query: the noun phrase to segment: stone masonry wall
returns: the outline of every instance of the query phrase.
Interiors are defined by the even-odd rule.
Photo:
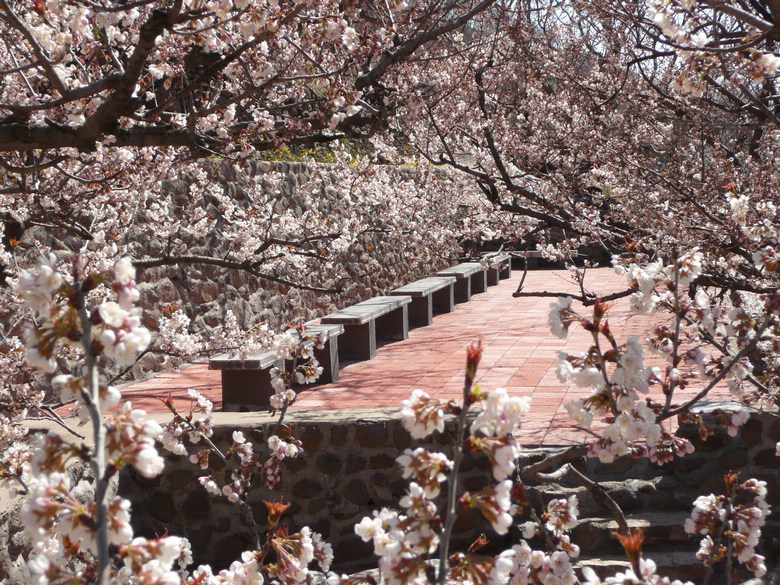
[[[223,323],[228,308],[235,314],[240,325],[247,328],[263,322],[276,329],[291,321],[309,320],[337,309],[372,297],[437,271],[449,265],[450,258],[460,255],[457,240],[452,236],[444,254],[431,256],[410,238],[389,229],[363,234],[348,250],[350,263],[373,267],[358,273],[346,266],[344,275],[323,274],[318,286],[326,288],[340,288],[341,292],[327,294],[298,289],[252,276],[246,272],[206,265],[162,266],[138,271],[144,324],[153,331],[157,330],[159,321],[166,309],[174,305],[186,311],[196,332],[206,332]],[[263,172],[274,171],[284,174],[280,196],[285,203],[302,212],[307,204],[295,193],[313,173],[324,179],[324,185],[339,183],[333,165],[293,163],[257,163],[248,171],[250,180],[262,181]],[[414,167],[398,167],[389,170],[400,181],[419,182],[421,197],[451,184],[454,178],[437,170],[421,170]],[[245,186],[231,168],[223,165],[218,168],[218,179],[231,198],[240,200]],[[194,242],[188,253],[219,257],[229,244],[214,235],[204,242]],[[323,187],[318,205],[338,209],[340,194],[335,188]],[[144,251],[154,256],[164,252],[166,241],[135,242],[141,255]],[[159,369],[162,358],[148,355],[135,369],[136,376],[149,369]],[[188,182],[183,179],[165,184],[175,197],[187,198]],[[375,217],[381,227],[382,213]]]
[[[307,524],[332,544],[338,562],[361,566],[372,557],[374,547],[361,541],[354,533],[354,525],[373,511],[396,506],[408,487],[408,481],[402,478],[395,459],[405,448],[422,445],[450,454],[454,435],[454,419],[450,420],[445,433],[436,435],[423,442],[413,441],[404,429],[397,409],[367,410],[289,414],[285,421],[303,444],[304,452],[299,458],[284,460],[281,469],[281,484],[273,492],[262,486],[252,490],[249,500],[260,527],[265,525],[267,514],[263,500],[278,501],[281,494],[293,506],[284,514],[292,531]],[[133,502],[135,531],[147,535],[168,533],[186,536],[192,540],[194,558],[220,566],[236,559],[239,553],[249,547],[249,533],[237,507],[223,498],[210,497],[195,479],[202,472],[182,457],[169,456],[163,476],[149,480],[130,470],[121,476],[119,492]],[[224,448],[230,445],[232,431],[238,429],[262,449],[274,424],[268,416],[254,413],[216,413],[215,443]],[[477,491],[489,483],[491,465],[487,459],[466,456],[463,466],[463,485],[466,490]],[[469,543],[482,532],[490,531],[490,525],[475,515],[465,515],[456,526],[456,542]]]
[[[422,445],[449,453],[454,435],[454,420],[450,420],[444,433],[437,433],[423,441],[412,441],[402,426],[398,409],[288,413],[287,421],[306,449],[300,458],[284,462],[280,490],[253,489],[249,499],[261,529],[267,513],[262,499],[277,499],[281,493],[292,505],[285,516],[292,531],[306,524],[323,535],[333,546],[339,570],[371,566],[373,550],[354,535],[353,525],[382,506],[396,506],[407,486],[394,459],[406,448]],[[697,446],[694,454],[657,468],[646,461],[623,458],[609,464],[583,459],[577,466],[599,482],[625,512],[630,525],[645,529],[645,551],[670,578],[696,579],[701,576],[702,566],[693,556],[700,540],[684,533],[682,525],[697,494],[723,493],[723,475],[732,471],[741,471],[743,478],[754,477],[765,480],[769,489],[767,500],[774,510],[765,525],[759,552],[766,555],[768,567],[777,566],[780,549],[780,459],[775,454],[775,445],[780,439],[780,416],[771,413],[754,413],[734,439],[720,427],[709,441],[702,442],[694,428],[682,427],[677,433],[689,437]],[[135,534],[152,537],[166,533],[186,536],[191,540],[196,563],[228,564],[248,547],[248,532],[237,508],[225,499],[209,496],[196,480],[203,472],[184,457],[168,456],[163,474],[156,479],[145,479],[129,468],[120,473],[118,491],[131,500]],[[581,520],[573,534],[573,541],[580,544],[585,561],[607,576],[625,568],[625,558],[612,535],[617,525],[588,492],[567,480],[559,485],[534,485],[526,481],[528,496],[537,507],[552,499],[577,494]],[[20,499],[9,500],[0,495],[0,585],[17,585],[27,581],[25,562],[31,547],[19,514]],[[225,449],[233,430],[240,430],[261,449],[274,422],[270,415],[257,413],[215,413],[215,442]],[[511,529],[508,536],[498,539],[478,514],[464,514],[457,523],[456,546],[472,543],[474,537],[484,531],[497,547],[519,542],[521,523]],[[491,481],[490,465],[487,459],[469,456],[464,460],[461,489],[477,491]],[[564,447],[528,447],[519,458],[521,467]],[[84,486],[82,469],[70,468],[73,485]],[[33,432],[48,431],[56,425],[42,421],[31,425]],[[700,410],[705,413],[721,405],[711,405]],[[165,423],[166,415],[153,415],[158,420]]]
[[[305,525],[321,533],[333,545],[337,561],[355,567],[367,565],[372,556],[372,548],[355,537],[353,525],[382,506],[395,507],[408,486],[394,460],[406,447],[432,446],[448,454],[455,429],[452,420],[443,434],[436,434],[424,442],[412,441],[402,426],[398,410],[296,413],[287,418],[295,436],[303,441],[305,452],[300,458],[283,462],[281,489],[275,495],[263,488],[254,489],[249,499],[261,527],[266,516],[263,501],[282,494],[293,504],[286,516],[291,529]],[[743,478],[754,477],[768,481],[768,500],[774,511],[764,531],[768,561],[776,554],[780,530],[780,459],[773,454],[780,437],[780,419],[776,414],[754,413],[737,438],[730,438],[721,427],[709,442],[703,443],[685,426],[678,431],[696,442],[696,453],[660,467],[626,457],[608,465],[594,460],[583,461],[591,478],[601,481],[612,497],[648,531],[648,549],[695,551],[698,540],[683,534],[682,525],[697,494],[723,492],[723,475],[741,469]],[[195,479],[202,473],[182,458],[169,458],[164,475],[154,480],[144,479],[131,471],[122,475],[119,491],[133,501],[135,529],[139,534],[180,534],[192,539],[196,559],[222,565],[233,559],[248,546],[248,533],[235,507],[222,498],[209,497]],[[578,494],[582,516],[587,517],[574,536],[588,556],[620,555],[620,548],[611,536],[610,518],[584,489],[565,482],[559,486],[528,486],[533,501]],[[217,413],[216,442],[225,447],[233,430],[240,429],[257,444],[264,445],[271,422],[265,415]],[[462,489],[477,491],[491,480],[489,461],[469,456],[464,463]],[[480,532],[488,532],[499,545],[488,524],[471,514],[459,519],[457,540],[462,544],[471,542]],[[520,465],[532,462],[555,447],[528,448],[521,458]],[[507,538],[517,540],[519,532],[515,529]]]

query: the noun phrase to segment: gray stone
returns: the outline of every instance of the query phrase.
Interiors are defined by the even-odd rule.
[[[408,431],[404,428],[402,424],[395,424],[393,431],[393,444],[395,448],[401,451],[410,447],[411,445],[411,437]]]
[[[177,469],[165,474],[165,485],[174,490],[178,490],[187,485],[197,482],[197,479],[192,471],[185,469]]]
[[[665,474],[656,482],[656,486],[660,489],[673,489],[677,487],[681,481],[673,475],[669,474]]]
[[[325,498],[312,498],[309,502],[306,508],[306,511],[311,514],[317,514],[326,508],[327,502]]]
[[[307,425],[300,434],[295,434],[301,442],[304,450],[307,452],[314,452],[319,448],[323,438],[323,431],[317,426],[311,425]]]
[[[772,469],[772,468],[777,469],[780,465],[780,458],[776,454],[776,448],[772,447],[772,448],[761,450],[753,456],[753,464],[756,466]]]
[[[776,442],[780,442],[780,419],[774,416],[768,433],[770,441]]]
[[[610,475],[624,473],[631,469],[634,464],[633,458],[629,456],[622,456],[610,463],[599,463],[596,467],[595,471],[599,474]]]
[[[182,516],[190,521],[207,517],[210,513],[212,498],[200,484],[189,487],[184,495],[179,504],[179,511]]]
[[[147,505],[147,509],[154,518],[164,523],[170,523],[176,518],[177,514],[172,493],[163,489],[155,489],[152,493]]]
[[[353,473],[365,469],[367,462],[366,458],[350,453],[347,459],[345,471],[348,473]]]
[[[285,458],[282,463],[286,471],[293,475],[303,470],[307,467],[307,463],[305,458],[300,456],[295,458]]]
[[[748,449],[735,448],[723,454],[718,460],[719,466],[728,471],[739,471],[748,461]]]
[[[757,445],[761,442],[763,431],[763,426],[762,421],[756,418],[751,418],[740,428],[740,435],[742,439],[748,447],[753,447]]]

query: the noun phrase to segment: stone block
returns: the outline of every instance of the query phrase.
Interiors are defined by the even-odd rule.
[[[691,472],[699,469],[705,465],[706,461],[699,457],[688,456],[680,458],[676,458],[673,463],[673,467],[676,473],[686,475],[691,473]]]
[[[773,447],[768,449],[764,449],[760,451],[753,456],[753,464],[756,466],[777,470],[780,465],[780,458],[776,454],[776,449]]]
[[[371,484],[372,488],[382,488],[388,486],[388,482],[387,477],[385,474],[377,472],[377,473],[372,474],[371,479]]]
[[[492,483],[491,478],[487,476],[475,475],[464,478],[462,483],[464,488],[468,491],[472,493],[478,492],[484,488],[488,485]]]
[[[311,479],[301,479],[295,483],[292,489],[293,495],[300,498],[311,498],[319,496],[322,496],[325,490],[321,484]]]
[[[393,426],[393,444],[396,449],[401,450],[405,449],[410,448],[411,444],[411,437],[408,431],[404,428],[402,424],[398,423]]]
[[[753,447],[759,444],[761,441],[763,433],[763,426],[762,421],[757,418],[753,417],[746,422],[740,429],[740,435],[745,443],[748,447]]]
[[[177,469],[166,474],[164,480],[165,485],[171,489],[178,490],[189,484],[197,483],[197,479],[191,470],[183,469]]]
[[[780,418],[773,417],[773,420],[769,428],[769,432],[768,433],[770,441],[776,442],[780,442]]]
[[[628,471],[634,466],[634,459],[629,456],[622,456],[610,463],[597,463],[595,470],[596,473],[605,475],[626,473]]]
[[[285,458],[282,463],[286,471],[292,474],[295,474],[301,471],[307,467],[307,463],[305,458],[300,456],[295,458]]]
[[[339,447],[345,445],[348,439],[348,434],[349,430],[346,425],[336,425],[331,429],[330,434],[330,442],[332,446]]]
[[[213,555],[215,564],[220,564],[233,561],[240,557],[241,552],[251,548],[249,534],[232,534],[221,536],[216,540],[213,549]]]
[[[306,507],[306,512],[310,514],[317,514],[321,512],[325,509],[327,505],[327,501],[323,498],[312,498],[308,503]]]
[[[177,514],[172,493],[163,489],[157,489],[153,491],[146,508],[151,516],[163,523],[170,523],[176,518]]]
[[[748,461],[748,449],[735,448],[722,454],[718,461],[719,466],[728,471],[739,471]]]
[[[357,505],[365,505],[369,502],[370,498],[369,492],[363,482],[357,479],[353,479],[346,484],[343,494],[345,498],[350,502]]]
[[[345,471],[348,473],[354,473],[361,470],[365,469],[367,462],[366,458],[350,453],[347,458],[346,466]]]
[[[357,423],[355,436],[360,446],[369,449],[375,449],[387,445],[388,439],[388,430],[386,426],[382,424],[373,424]]]
[[[396,466],[396,461],[394,457],[385,453],[382,453],[371,457],[369,461],[369,465],[371,469],[385,469],[392,468]]]
[[[210,512],[213,496],[210,496],[203,487],[198,484],[188,488],[187,492],[179,501],[178,510],[181,515],[189,520],[196,520],[208,516]]]
[[[323,431],[317,426],[311,425],[307,425],[300,434],[296,434],[299,438],[305,451],[310,452],[316,451],[321,445],[323,438]]]
[[[341,470],[342,466],[340,457],[336,454],[331,452],[327,452],[320,455],[316,459],[316,465],[318,470],[327,475],[331,475],[338,474]]]

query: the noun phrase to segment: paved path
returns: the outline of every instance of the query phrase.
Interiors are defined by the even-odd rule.
[[[461,397],[466,347],[473,341],[482,340],[484,351],[476,382],[486,390],[504,386],[510,393],[532,397],[532,411],[523,422],[519,442],[529,445],[559,445],[582,441],[587,436],[584,430],[574,428],[564,408],[566,402],[589,395],[581,389],[562,384],[556,375],[555,364],[558,351],[583,352],[590,346],[591,336],[580,327],[571,326],[567,340],[559,339],[550,333],[546,320],[552,298],[512,298],[523,273],[515,270],[511,279],[504,280],[466,303],[457,304],[454,312],[434,317],[433,325],[411,330],[408,340],[381,345],[374,360],[343,365],[339,382],[300,391],[294,410],[330,410],[396,407],[417,387],[434,396],[447,399]],[[154,413],[164,410],[159,399],[171,393],[174,399],[185,397],[188,388],[195,388],[213,401],[217,410],[221,407],[220,371],[208,371],[205,362],[184,367],[178,372],[166,372],[123,389],[124,397],[133,401],[134,406]],[[627,298],[615,303],[608,313],[610,326],[620,343],[630,335],[645,335],[653,322],[651,318],[629,314]],[[524,284],[524,291],[577,292],[577,288],[569,279],[569,272],[561,270],[530,270]],[[624,289],[626,280],[607,268],[588,271],[585,282],[586,289],[602,294]],[[697,389],[691,389],[675,398],[677,402],[694,395]],[[715,397],[728,399],[727,391],[719,391]],[[662,365],[650,359],[651,365]]]

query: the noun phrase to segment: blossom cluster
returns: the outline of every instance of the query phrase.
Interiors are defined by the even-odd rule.
[[[86,276],[77,259],[71,284],[57,274],[51,258],[41,268],[23,274],[20,292],[48,326],[49,357],[54,358],[57,347],[79,342],[88,366],[77,374],[59,374],[51,383],[65,400],[77,400],[82,421],[91,420],[95,436],[94,447],[67,441],[55,432],[36,436],[27,449],[19,441],[25,433],[10,432],[3,458],[2,479],[16,481],[29,494],[21,511],[34,545],[28,565],[35,583],[71,582],[151,583],[173,585],[184,583],[263,583],[266,575],[290,585],[306,582],[310,560],[318,562],[326,572],[332,560],[332,550],[320,535],[305,528],[293,535],[277,521],[286,506],[279,506],[266,548],[247,552],[229,568],[216,575],[205,565],[190,574],[187,569],[193,560],[187,539],[167,535],[153,540],[133,535],[130,501],[107,493],[108,479],[128,465],[149,479],[162,473],[164,460],[157,450],[157,440],[172,453],[185,455],[189,444],[207,444],[190,456],[192,462],[207,470],[210,456],[216,454],[229,466],[219,481],[209,474],[200,478],[205,488],[243,506],[254,474],[264,471],[258,454],[240,431],[233,432],[231,446],[223,454],[212,441],[211,401],[191,389],[189,410],[179,413],[170,397],[163,401],[174,417],[163,427],[126,401],[116,413],[105,415],[103,410],[118,405],[122,394],[115,388],[102,382],[95,360],[101,353],[117,363],[129,363],[146,343],[129,342],[140,334],[132,265],[125,259],[103,272]],[[269,441],[272,458],[295,457],[300,451],[300,442],[288,435],[284,441],[274,434]],[[73,484],[67,467],[78,460],[95,475]],[[118,301],[105,300],[103,285],[109,285]],[[273,550],[277,560],[271,564],[265,559],[268,550]],[[33,400],[32,395],[20,403],[20,411]],[[8,421],[11,430],[18,428]]]
[[[686,520],[684,527],[687,534],[705,534],[696,556],[707,566],[724,560],[731,554],[758,577],[762,577],[766,572],[765,558],[756,553],[755,549],[770,510],[766,501],[767,487],[765,481],[750,479],[739,483],[738,474],[731,474],[725,477],[727,494],[718,496],[712,494],[698,497],[694,502],[691,517]]]
[[[452,477],[456,475],[464,450],[483,452],[491,460],[495,482],[475,493],[465,492],[456,500],[459,508],[478,510],[498,534],[506,534],[520,508],[513,501],[513,481],[507,478],[513,474],[519,449],[513,434],[523,416],[529,409],[529,399],[512,396],[503,388],[487,393],[472,385],[482,351],[480,346],[471,346],[468,351],[463,405],[434,399],[421,390],[413,390],[411,398],[402,404],[402,423],[413,438],[423,438],[436,431],[443,432],[447,415],[459,415],[458,423],[463,432],[463,443],[458,446],[454,460],[421,447],[407,450],[397,458],[404,477],[410,479],[408,492],[399,502],[402,512],[385,508],[362,520],[354,530],[366,542],[373,542],[381,573],[390,583],[411,583],[425,580],[430,568],[425,560],[440,547],[446,549],[456,511],[454,507],[447,510],[448,518],[444,524],[434,499],[439,495],[442,483],[449,477],[448,500],[455,506]],[[460,553],[450,559],[451,565],[444,575],[447,583],[462,582],[475,574],[491,574],[490,583],[507,583],[512,565],[510,557],[503,553],[494,557],[482,557]],[[465,412],[477,403],[484,405],[469,426],[469,434],[465,436]]]
[[[306,327],[302,322],[295,329],[279,335],[274,340],[274,350],[284,365],[288,360],[292,363],[289,369],[285,365],[281,367],[274,367],[270,369],[271,384],[276,392],[269,401],[273,410],[280,410],[293,403],[297,395],[292,386],[314,383],[324,371],[314,355],[314,349],[322,349],[326,340],[326,332],[315,334],[306,333]]]

